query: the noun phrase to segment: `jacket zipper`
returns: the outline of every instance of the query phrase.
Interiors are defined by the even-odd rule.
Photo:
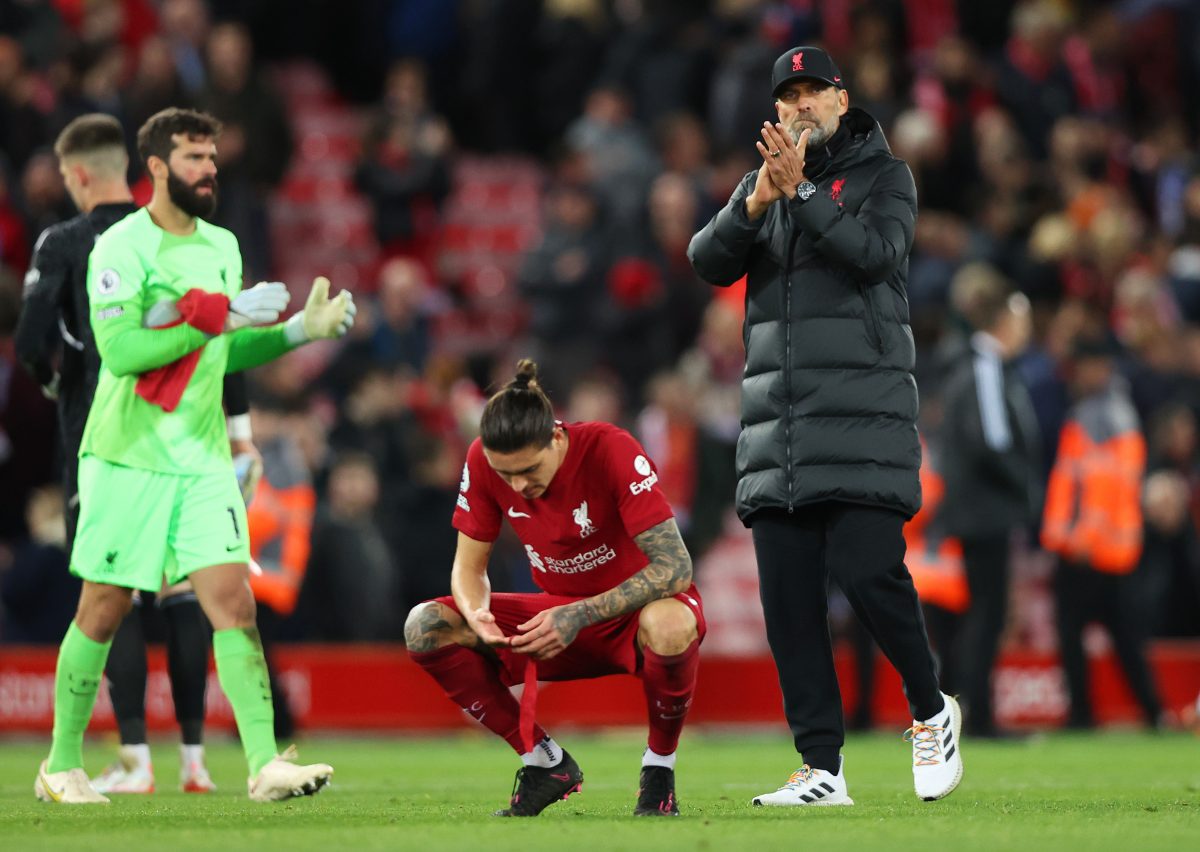
[[[867,323],[873,343],[880,354],[884,352],[883,342],[869,289],[866,285],[860,284],[859,288],[864,300]]]
[[[791,276],[795,245],[798,235],[793,233],[788,245],[786,268],[784,309],[785,345],[784,371],[785,375],[785,397],[787,404],[785,423],[785,457],[787,469],[787,509],[789,514],[794,512],[793,490],[793,473],[791,446],[792,399],[791,386],[791,330],[792,326],[790,305],[791,301]]]

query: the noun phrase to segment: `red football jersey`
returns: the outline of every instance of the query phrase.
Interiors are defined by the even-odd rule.
[[[633,537],[674,516],[658,484],[658,473],[639,442],[625,430],[600,421],[562,424],[570,441],[562,464],[542,496],[528,500],[510,486],[489,466],[478,438],[469,447],[453,522],[455,528],[475,540],[491,542],[498,537],[502,517],[506,517],[525,547],[536,584],[548,593],[584,598],[611,589],[649,564]]]

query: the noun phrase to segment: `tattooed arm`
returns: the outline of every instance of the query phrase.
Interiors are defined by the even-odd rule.
[[[571,604],[545,610],[517,628],[523,632],[512,639],[513,650],[532,655],[538,659],[547,659],[559,653],[573,641],[583,627],[639,610],[650,602],[675,595],[686,590],[692,582],[692,563],[674,519],[668,519],[635,537],[635,542],[650,561],[647,566],[617,586],[602,593]]]
[[[571,633],[572,640],[580,628],[639,610],[652,601],[672,596],[686,590],[692,582],[692,562],[677,527],[676,522],[672,517],[635,537],[635,542],[650,561],[647,566],[614,588],[581,601],[564,609],[574,609],[579,614],[572,616],[580,622]]]

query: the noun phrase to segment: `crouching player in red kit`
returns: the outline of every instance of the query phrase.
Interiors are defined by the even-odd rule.
[[[674,779],[675,752],[695,688],[699,645],[706,631],[702,603],[692,580],[692,565],[654,468],[639,443],[625,430],[600,422],[560,424],[536,379],[537,365],[523,359],[513,380],[489,400],[481,418],[481,436],[469,448],[453,523],[459,533],[449,595],[414,607],[404,627],[410,656],[434,678],[457,705],[510,744],[522,760],[509,806],[497,816],[533,816],[580,788],[584,776],[578,764],[528,715],[508,689],[524,681],[527,695],[537,682],[581,679],[625,673],[642,679],[648,707],[649,741],[643,756],[636,815],[678,816]],[[486,571],[492,545],[506,516],[527,551],[534,579],[543,594],[491,594]]]

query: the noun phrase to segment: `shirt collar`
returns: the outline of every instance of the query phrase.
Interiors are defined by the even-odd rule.
[[[984,354],[991,355],[1003,361],[1003,347],[999,340],[992,335],[985,331],[976,331],[971,338],[971,344],[974,349]]]

